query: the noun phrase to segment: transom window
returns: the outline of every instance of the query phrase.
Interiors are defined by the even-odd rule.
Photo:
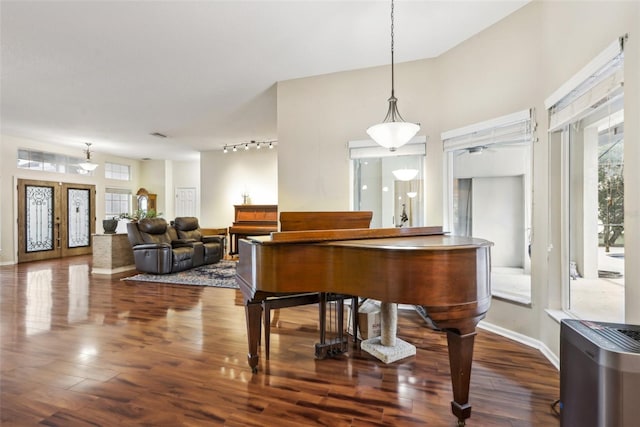
[[[129,181],[131,176],[130,169],[132,168],[128,165],[120,164],[115,163],[105,162],[105,178],[118,180]]]
[[[24,149],[19,149],[17,155],[17,167],[21,169],[37,170],[40,171],[62,173],[86,175],[89,173],[78,165],[84,161],[84,159],[55,153]]]

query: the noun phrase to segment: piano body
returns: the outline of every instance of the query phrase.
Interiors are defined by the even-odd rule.
[[[278,210],[277,205],[234,205],[234,221],[231,227],[229,227],[230,243],[230,248],[229,255],[234,255],[238,253],[238,240],[247,236],[267,235],[278,230]]]
[[[452,411],[461,426],[470,417],[469,388],[476,325],[484,317],[490,306],[490,242],[482,239],[444,235],[439,227],[409,228],[365,229],[277,232],[267,236],[250,237],[239,241],[239,258],[236,279],[244,297],[247,323],[248,345],[248,362],[253,372],[257,372],[262,309],[260,302],[268,296],[291,292],[333,292],[370,298],[386,302],[422,305],[437,327],[446,331],[447,336],[453,394]]]

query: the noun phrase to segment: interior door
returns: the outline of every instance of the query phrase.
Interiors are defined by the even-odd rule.
[[[95,233],[95,186],[91,185],[29,180],[18,179],[18,262],[24,262],[55,258],[92,253],[91,235]]]
[[[175,205],[176,217],[191,216],[196,216],[196,189],[189,187],[177,187],[175,191],[176,204]]]

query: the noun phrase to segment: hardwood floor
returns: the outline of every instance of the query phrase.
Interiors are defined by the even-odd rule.
[[[91,257],[83,256],[57,260],[0,267],[0,425],[5,426],[208,426],[453,426],[457,423],[450,409],[451,387],[445,334],[428,329],[415,311],[401,311],[398,318],[399,337],[417,346],[417,356],[386,365],[359,349],[334,359],[315,360],[313,356],[317,333],[317,307],[309,306],[282,309],[278,328],[271,328],[271,361],[261,356],[258,374],[252,374],[246,360],[247,346],[242,298],[237,290],[119,281],[132,272],[111,276],[90,275]],[[559,396],[559,375],[555,368],[536,350],[479,329],[475,347],[470,397],[473,410],[467,426],[559,426],[559,421],[550,406]]]

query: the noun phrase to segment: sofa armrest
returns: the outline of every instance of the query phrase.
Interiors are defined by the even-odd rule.
[[[218,243],[222,244],[224,242],[225,238],[224,236],[216,235],[208,235],[202,237],[202,242],[205,243]]]
[[[195,243],[200,243],[193,239],[179,239],[175,240],[172,240],[171,245],[173,248],[186,247],[190,247],[194,246]]]
[[[167,243],[148,243],[144,244],[141,244],[133,246],[133,250],[136,251],[140,250],[159,249],[170,249],[171,247],[172,246]]]

